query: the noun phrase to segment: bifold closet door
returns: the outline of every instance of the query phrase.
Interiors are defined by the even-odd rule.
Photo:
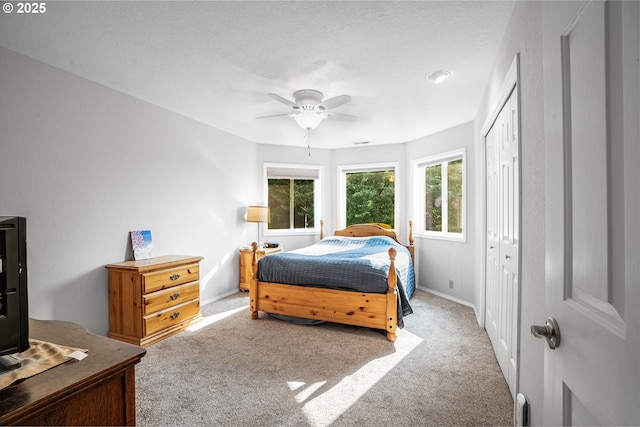
[[[486,228],[486,283],[485,326],[500,366],[514,396],[517,367],[517,337],[519,285],[519,159],[517,92],[514,88],[485,138],[486,148],[486,193],[487,197]]]

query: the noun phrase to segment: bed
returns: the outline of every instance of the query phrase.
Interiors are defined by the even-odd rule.
[[[360,326],[385,330],[387,339],[393,343],[396,339],[396,331],[403,326],[403,317],[412,312],[409,300],[415,288],[415,277],[413,267],[413,233],[410,221],[409,246],[402,245],[398,240],[395,232],[374,224],[357,224],[335,232],[334,236],[323,238],[318,242],[308,247],[293,251],[270,255],[259,260],[257,255],[258,245],[253,242],[252,278],[250,282],[250,310],[253,319],[258,319],[261,311],[275,315]]]

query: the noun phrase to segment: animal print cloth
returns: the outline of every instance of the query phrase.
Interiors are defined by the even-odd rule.
[[[77,351],[88,352],[84,349],[74,348],[33,339],[30,339],[30,348],[24,352],[13,355],[13,357],[21,361],[21,367],[0,374],[0,390],[8,386],[21,379],[24,379],[45,371],[69,360],[69,355]]]

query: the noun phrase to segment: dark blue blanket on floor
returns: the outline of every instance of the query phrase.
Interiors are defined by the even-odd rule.
[[[403,327],[403,316],[413,313],[409,300],[415,288],[415,277],[410,254],[407,248],[387,236],[357,237],[347,237],[334,236],[325,238],[311,246],[287,252],[270,255],[259,260],[258,277],[260,281],[372,293],[386,293],[388,288],[387,280],[390,261],[388,251],[391,246],[397,250],[395,265],[398,278],[398,326]]]

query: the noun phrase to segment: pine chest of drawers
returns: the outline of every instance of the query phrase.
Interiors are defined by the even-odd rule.
[[[200,313],[199,264],[203,257],[171,255],[106,265],[109,275],[109,337],[141,346],[149,345],[183,330],[202,318]]]

